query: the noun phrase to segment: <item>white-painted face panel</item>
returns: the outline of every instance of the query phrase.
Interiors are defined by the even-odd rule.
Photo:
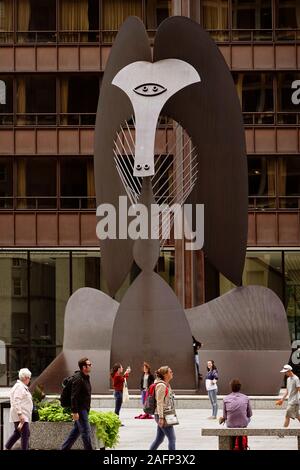
[[[154,174],[154,150],[156,126],[162,108],[169,98],[179,91],[187,86],[201,81],[200,76],[193,66],[179,59],[167,59],[152,63],[144,61],[139,61],[128,65],[119,71],[113,79],[112,84],[118,87],[126,93],[130,100],[134,109],[136,134],[135,148],[134,176],[150,176]]]

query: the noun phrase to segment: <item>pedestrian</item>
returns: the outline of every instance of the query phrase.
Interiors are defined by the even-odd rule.
[[[201,378],[202,380],[202,376],[200,373],[200,369],[199,352],[200,348],[204,345],[202,343],[197,340],[196,340],[194,336],[192,336],[193,342],[194,355],[195,367],[197,377],[198,381],[198,389],[199,387]]]
[[[10,450],[17,441],[21,438],[21,450],[28,450],[29,445],[30,427],[33,405],[32,396],[29,390],[28,385],[31,378],[31,374],[30,370],[26,368],[19,369],[18,375],[19,379],[12,388],[10,392],[10,414],[9,421],[14,423],[14,431],[4,446],[6,450]]]
[[[249,398],[247,395],[240,393],[241,388],[241,384],[239,379],[233,379],[230,383],[232,393],[231,393],[223,398],[223,417],[220,417],[219,422],[221,424],[225,422],[228,428],[246,428],[250,421],[252,415],[252,411]],[[247,446],[247,436],[233,436],[232,439],[231,447],[232,449],[236,446],[240,449]]]
[[[205,383],[208,394],[212,407],[212,415],[207,419],[216,419],[217,417],[218,406],[217,399],[218,385],[217,387],[218,375],[218,371],[213,360],[209,360],[208,362],[207,360],[207,371]]]
[[[150,366],[147,362],[143,362],[143,372],[141,378],[140,384],[141,396],[141,401],[143,406],[144,404],[147,391],[152,384],[153,384],[155,379],[153,374],[151,372]],[[146,413],[143,413],[135,417],[137,419],[150,419],[154,418],[150,414]]]
[[[115,363],[112,368],[111,371],[111,376],[113,384],[115,401],[115,413],[119,416],[123,400],[123,390],[125,379],[127,379],[131,371],[131,369],[129,365],[123,375],[123,368],[121,364],[119,363]]]
[[[173,372],[169,366],[162,366],[156,371],[155,390],[156,403],[155,418],[157,425],[157,432],[156,437],[150,447],[150,450],[156,450],[161,444],[166,436],[168,440],[168,450],[175,450],[176,443],[176,439],[173,425],[169,425],[167,421],[167,415],[173,415],[176,419],[176,415],[173,392],[169,383],[173,377]],[[178,420],[177,422],[173,424],[178,424]]]
[[[79,371],[76,371],[72,380],[71,393],[71,410],[74,423],[73,427],[69,435],[63,444],[61,450],[70,450],[73,445],[80,435],[82,439],[85,450],[93,450],[91,440],[91,432],[88,418],[91,401],[91,393],[90,374],[92,365],[90,361],[86,356],[78,361]]]
[[[299,407],[299,403],[300,381],[298,376],[293,373],[292,367],[287,363],[280,372],[285,374],[287,378],[286,391],[282,397],[275,403],[280,406],[283,404],[284,400],[288,397],[288,400],[286,412],[284,424],[284,427],[288,427],[290,423],[290,419],[297,419],[300,423]]]

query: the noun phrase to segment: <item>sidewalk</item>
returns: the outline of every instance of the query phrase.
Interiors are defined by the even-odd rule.
[[[201,437],[201,427],[211,428],[214,427],[219,427],[217,420],[208,420],[209,410],[202,409],[198,410],[194,409],[181,409],[177,410],[180,425],[175,426],[177,445],[177,450],[211,450],[218,449],[218,437]],[[124,409],[121,409],[120,417],[125,426],[120,428],[120,441],[115,450],[137,450],[139,449],[148,450],[151,443],[154,439],[156,432],[156,424],[154,420],[146,420],[134,419],[134,416],[141,414],[141,409]],[[261,437],[249,437],[249,446],[251,450],[297,450],[297,438],[293,437],[278,438],[276,437]],[[283,409],[275,410],[255,410],[249,427],[282,427],[285,413]],[[290,427],[299,427],[299,422],[295,420],[291,420]],[[163,450],[167,449],[167,440],[159,448]],[[102,411],[109,411],[103,408]],[[221,416],[220,409],[218,415]]]

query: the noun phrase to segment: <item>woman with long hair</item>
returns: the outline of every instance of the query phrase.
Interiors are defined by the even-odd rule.
[[[208,362],[207,360],[207,371],[205,383],[208,394],[212,407],[212,415],[207,419],[216,419],[218,410],[217,397],[218,388],[217,384],[218,378],[218,371],[213,360],[209,360]]]
[[[162,366],[156,371],[155,390],[156,403],[155,418],[157,425],[157,432],[156,437],[150,447],[150,450],[157,450],[166,436],[168,440],[168,450],[175,450],[176,440],[174,429],[174,426],[167,423],[167,417],[165,416],[172,414],[176,416],[173,393],[169,383],[173,377],[173,373],[170,367],[166,366]]]
[[[149,388],[154,382],[154,376],[151,372],[150,365],[146,362],[144,362],[143,365],[141,378],[140,385],[141,395],[141,399],[142,405],[144,405],[146,394]],[[154,418],[150,414],[146,413],[143,413],[135,417],[137,419],[150,419]]]
[[[121,364],[119,363],[115,363],[112,368],[111,371],[111,378],[113,383],[115,402],[115,412],[118,416],[119,415],[122,404],[123,398],[123,388],[125,379],[127,379],[132,369],[128,366],[124,374],[123,373],[123,368]]]

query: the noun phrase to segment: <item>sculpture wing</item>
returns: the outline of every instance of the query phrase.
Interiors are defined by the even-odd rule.
[[[248,194],[247,165],[242,115],[240,105],[231,74],[219,50],[208,34],[196,23],[188,18],[173,17],[164,21],[159,27],[155,38],[154,51],[154,61],[170,58],[182,59],[191,64],[200,75],[201,83],[194,84],[180,91],[169,99],[161,113],[175,119],[190,135],[198,157],[198,180],[187,202],[204,204],[205,221],[204,226],[204,252],[215,268],[236,284],[240,286],[247,243]]]

